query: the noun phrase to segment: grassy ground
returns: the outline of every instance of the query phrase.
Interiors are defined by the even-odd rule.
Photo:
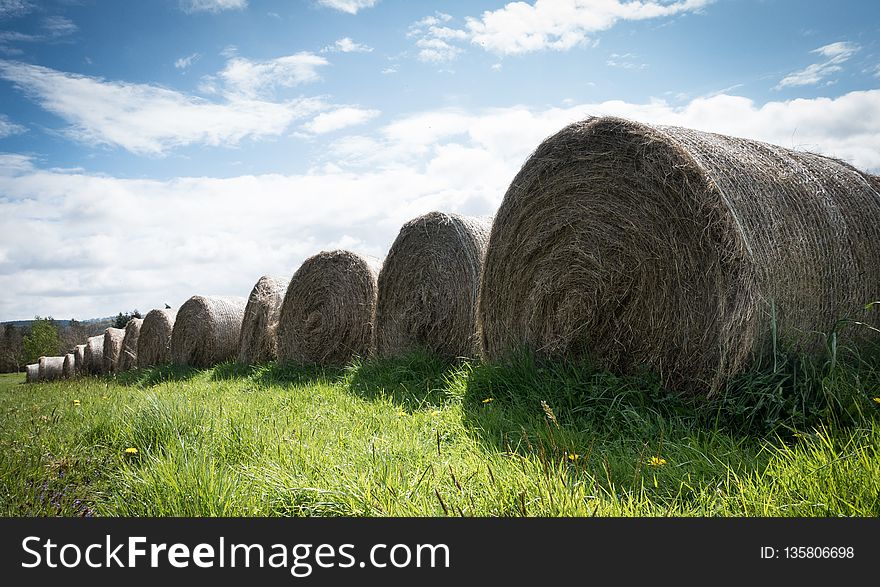
[[[880,375],[874,363],[856,360],[831,366],[789,361],[742,377],[712,401],[695,403],[670,395],[651,377],[618,377],[577,364],[538,364],[526,356],[505,366],[461,364],[451,367],[416,356],[403,360],[357,364],[340,371],[222,365],[206,372],[168,367],[131,372],[118,377],[32,385],[22,385],[23,375],[0,375],[0,515],[203,516],[298,515],[417,516],[622,516],[795,516],[880,515],[880,399]]]

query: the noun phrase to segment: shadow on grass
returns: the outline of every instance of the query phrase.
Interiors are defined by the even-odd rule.
[[[340,368],[312,365],[304,365],[272,362],[253,368],[251,378],[264,385],[279,385],[286,388],[307,385],[320,382],[327,383],[334,383],[339,381],[344,373],[344,369]]]
[[[366,399],[389,398],[393,403],[410,412],[430,406],[441,406],[450,399],[450,386],[452,381],[462,371],[464,363],[449,363],[421,352],[417,352],[402,357],[374,359],[354,362],[346,371],[346,381],[348,390],[352,393]]]
[[[158,366],[133,370],[121,373],[115,376],[116,382],[122,385],[151,386],[164,382],[181,381],[188,381],[203,371],[192,367],[180,365],[166,364]]]
[[[223,381],[237,379],[245,379],[251,377],[258,369],[258,367],[234,362],[226,362],[217,365],[213,368],[210,379],[213,381]]]

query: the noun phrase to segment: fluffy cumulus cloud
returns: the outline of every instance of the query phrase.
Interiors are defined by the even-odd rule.
[[[609,29],[621,21],[636,21],[668,17],[698,11],[714,0],[650,0],[535,0],[535,3],[511,2],[499,9],[486,11],[480,17],[467,17],[463,28],[452,28],[446,25],[450,19],[445,13],[427,17],[413,24],[411,34],[418,37],[416,44],[420,50],[419,57],[427,62],[454,59],[463,50],[454,42],[467,41],[499,55],[513,55],[548,50],[565,51],[588,42],[592,34]]]
[[[373,48],[364,44],[358,43],[354,41],[349,37],[345,37],[338,40],[332,45],[327,46],[322,49],[322,52],[359,53],[365,53],[372,52]]]
[[[349,14],[355,14],[361,10],[366,8],[370,8],[376,5],[379,0],[318,0],[319,5],[334,9]]]
[[[303,129],[310,133],[317,134],[322,134],[365,123],[376,117],[381,113],[377,110],[359,108],[357,107],[340,107],[331,111],[318,114],[314,119],[303,125]]]
[[[843,70],[842,65],[861,49],[858,45],[848,42],[836,42],[815,49],[811,52],[823,58],[821,61],[811,64],[805,68],[787,75],[777,84],[776,89],[812,85],[818,84],[834,74]]]
[[[320,80],[318,68],[330,64],[325,58],[309,52],[300,52],[292,55],[261,61],[251,60],[240,57],[232,57],[218,76],[225,85],[225,93],[250,98],[267,95],[278,88],[287,88]]]
[[[218,13],[227,10],[240,10],[246,8],[248,4],[248,0],[180,0],[180,9],[187,13],[196,13],[201,12]]]
[[[262,273],[291,275],[305,257],[321,249],[343,246],[382,258],[403,222],[432,208],[470,214],[494,214],[513,175],[540,141],[568,123],[592,115],[616,115],[651,123],[680,125],[768,141],[788,147],[839,156],[862,168],[880,172],[880,90],[851,92],[835,99],[824,98],[758,103],[742,97],[723,94],[694,100],[681,107],[662,101],[635,103],[616,101],[539,109],[518,106],[477,111],[447,109],[418,113],[397,119],[367,134],[338,136],[309,170],[297,175],[267,175],[221,178],[185,177],[164,181],[116,178],[77,171],[44,169],[24,155],[0,155],[0,286],[0,315],[4,319],[26,318],[40,312],[60,318],[101,316],[136,307],[144,310],[167,303],[177,305],[194,293],[246,295]]]

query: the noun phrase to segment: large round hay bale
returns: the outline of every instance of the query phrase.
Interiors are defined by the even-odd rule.
[[[93,375],[100,375],[104,373],[104,334],[93,336],[88,338],[84,352],[84,360],[86,368],[86,374]]]
[[[356,356],[366,356],[369,350],[377,291],[378,260],[368,259],[350,251],[336,250],[316,254],[305,261],[291,279],[283,300],[278,325],[278,361],[283,362],[337,366],[344,365]]]
[[[132,318],[126,325],[125,332],[120,353],[119,364],[119,372],[127,371],[138,367],[137,357],[138,347],[138,340],[144,319],[138,318]]]
[[[75,376],[79,376],[85,374],[85,352],[86,344],[81,344],[75,346],[73,353],[75,358],[74,369]]]
[[[126,332],[124,328],[115,328],[111,327],[106,329],[104,333],[103,350],[103,355],[104,365],[103,369],[105,374],[116,374],[118,371],[124,337]]]
[[[52,357],[40,357],[38,364],[38,378],[40,382],[59,380],[63,377],[63,372],[64,356],[54,356]]]
[[[837,160],[748,140],[672,127],[654,127],[615,118],[595,118],[568,126],[542,143],[512,181],[493,223],[482,277],[478,316],[483,354],[496,360],[517,349],[529,349],[540,355],[590,357],[600,365],[626,372],[643,365],[660,373],[671,386],[690,391],[710,392],[773,346],[773,331],[779,346],[805,353],[825,348],[823,336],[843,317],[858,318],[875,327],[880,326],[880,312],[865,312],[865,304],[880,297],[880,192],[862,173]],[[850,326],[841,331],[852,338],[872,336],[870,328]]]
[[[200,368],[207,368],[222,362],[235,359],[238,349],[238,343],[241,326],[247,299],[239,297],[215,297],[193,296],[179,308],[173,328],[170,349],[172,363]]]
[[[477,356],[479,346],[474,326],[480,274],[491,227],[491,218],[477,218],[437,212],[431,212],[404,224],[385,259],[378,277],[378,293],[373,341],[374,352],[381,357],[398,356],[414,350],[422,350],[446,359]]]
[[[172,309],[154,309],[146,314],[140,329],[137,346],[137,364],[140,369],[165,364],[171,362],[170,347],[172,333],[177,311]]]
[[[39,378],[39,364],[37,363],[26,365],[26,383],[34,383],[38,382]]]
[[[63,360],[62,369],[62,377],[66,379],[70,379],[75,377],[75,356],[73,353],[69,353],[64,356]]]
[[[286,280],[263,276],[256,283],[249,296],[242,321],[239,341],[237,361],[243,364],[255,365],[275,360],[277,356],[276,333],[281,304],[287,284]]]

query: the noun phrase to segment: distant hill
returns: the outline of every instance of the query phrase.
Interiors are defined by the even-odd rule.
[[[7,324],[11,324],[19,328],[29,328],[33,324],[34,320],[18,320],[12,321],[0,322],[0,326],[4,326]],[[115,319],[115,317],[105,317],[101,318],[94,318],[77,321],[83,324],[112,323]],[[63,327],[69,326],[71,320],[54,319],[54,321],[58,326]]]

